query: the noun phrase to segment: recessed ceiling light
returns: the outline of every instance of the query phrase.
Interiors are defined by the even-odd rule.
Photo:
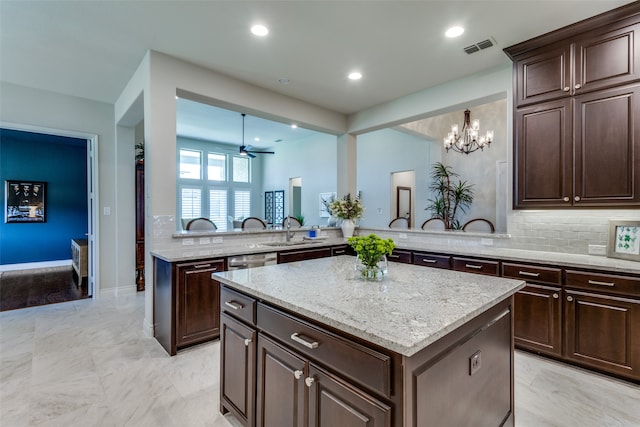
[[[259,36],[266,36],[269,32],[268,28],[263,25],[258,24],[251,27],[251,31],[254,35]]]
[[[350,74],[349,72],[348,78],[352,80],[358,80],[362,78],[362,74],[359,72],[351,72]]]
[[[447,37],[452,38],[458,37],[464,33],[464,28],[459,26],[455,26],[448,29],[447,30],[445,34]]]
[[[291,127],[292,129],[296,129],[298,127],[297,124],[291,124]]]
[[[285,85],[290,83],[290,79],[288,78],[279,78],[278,81],[279,84],[281,84]]]

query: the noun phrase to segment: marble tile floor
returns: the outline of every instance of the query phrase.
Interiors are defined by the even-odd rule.
[[[170,358],[156,341],[143,335],[144,294],[139,293],[116,298],[104,297],[9,311],[0,313],[0,427],[46,426],[71,426],[238,427],[237,419],[219,414],[219,341],[191,348]],[[563,427],[640,426],[640,390],[639,386],[550,361],[525,353],[516,352],[516,427]]]

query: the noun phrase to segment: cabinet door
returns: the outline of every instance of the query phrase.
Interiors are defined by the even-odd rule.
[[[525,57],[517,59],[514,64],[516,87],[516,105],[520,106],[569,96],[571,92],[571,46],[569,42],[549,47],[540,48]]]
[[[227,315],[222,313],[221,318],[220,392],[222,412],[226,412],[225,408],[232,411],[247,426],[253,426],[255,417],[255,377],[256,343],[257,334],[255,330],[246,326]]]
[[[568,98],[516,110],[514,153],[514,208],[541,207],[567,207],[571,205],[572,190],[573,158],[571,102]]]
[[[411,264],[412,262],[412,253],[411,251],[395,249],[392,252],[392,254],[388,255],[388,260],[390,261]]]
[[[285,263],[306,260],[327,257],[331,257],[331,247],[324,247],[326,248],[306,249],[296,250],[292,251],[280,252],[278,254],[278,263]]]
[[[514,309],[514,336],[516,346],[546,354],[561,356],[562,348],[561,307],[560,288],[530,284],[515,294]]]
[[[334,427],[338,426],[361,427],[390,427],[392,422],[390,406],[318,367],[309,363],[309,375],[306,381],[309,388],[309,427]]]
[[[575,97],[575,184],[574,205],[579,206],[623,206],[640,205],[640,84],[621,88],[610,89]]]
[[[307,369],[305,360],[259,333],[258,340],[257,367],[257,384],[256,423],[257,427],[305,427],[305,381]]]
[[[604,32],[604,28],[610,29],[609,26],[587,33],[577,39],[574,46],[575,52],[575,73],[573,89],[576,95],[590,91],[599,90],[616,85],[626,84],[640,79],[640,71],[636,67],[640,62],[640,37],[636,37],[640,30],[640,23]]]
[[[582,364],[636,380],[640,379],[640,300],[631,299],[567,290],[565,303],[566,353],[567,358]]]
[[[224,260],[198,263],[177,266],[178,277],[177,290],[176,325],[176,343],[178,347],[205,341],[219,336],[220,328],[219,318],[220,314],[220,283],[211,277],[212,273],[224,270]]]

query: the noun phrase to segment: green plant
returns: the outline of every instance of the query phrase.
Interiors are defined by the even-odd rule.
[[[435,193],[435,198],[428,200],[432,203],[425,209],[431,211],[432,217],[441,219],[444,223],[446,230],[460,229],[461,225],[457,217],[460,212],[465,213],[468,207],[472,204],[474,196],[472,189],[473,185],[459,179],[459,175],[453,171],[450,166],[446,166],[439,162],[433,165],[431,176],[432,182],[430,186],[430,190]],[[453,181],[457,178],[457,183]]]
[[[135,159],[138,160],[143,160],[144,158],[144,140],[135,144],[134,148],[136,152],[135,155]]]
[[[304,215],[300,214],[298,215],[296,215],[295,218],[297,219],[301,226],[304,225]]]
[[[384,255],[390,255],[395,247],[395,245],[392,239],[383,239],[374,234],[371,234],[367,236],[356,236],[348,238],[347,241],[358,255],[363,265],[370,267],[375,267],[380,259]]]
[[[357,196],[352,198],[350,194],[346,194],[342,199],[332,201],[329,206],[330,206],[330,210],[335,217],[342,219],[356,219],[362,217],[364,212],[364,208],[361,201]]]

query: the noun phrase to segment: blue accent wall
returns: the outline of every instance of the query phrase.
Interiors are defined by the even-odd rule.
[[[70,259],[71,238],[85,238],[88,230],[87,185],[87,140],[5,129],[0,129],[0,178],[2,187],[0,191],[3,212],[0,221],[0,265],[61,260]],[[5,223],[5,202],[6,180],[42,181],[46,182],[45,204],[45,223]]]

